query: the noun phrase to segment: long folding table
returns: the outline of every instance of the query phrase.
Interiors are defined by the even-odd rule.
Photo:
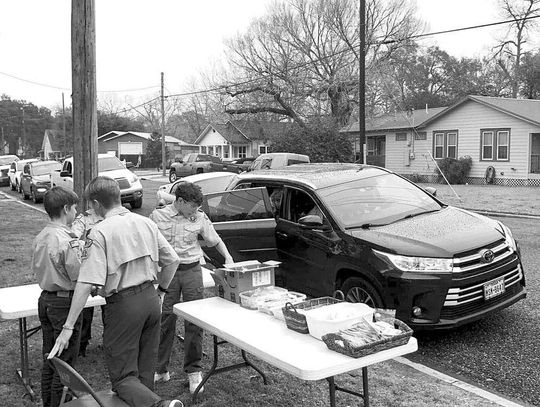
[[[360,358],[352,358],[329,350],[323,342],[314,338],[308,334],[301,334],[288,329],[284,322],[264,313],[243,308],[236,304],[218,297],[214,297],[200,300],[176,304],[173,309],[176,314],[199,326],[213,335],[214,358],[212,366],[192,396],[195,402],[199,390],[212,375],[247,366],[254,368],[262,377],[266,385],[266,375],[246,357],[246,352],[294,376],[304,380],[317,380],[326,379],[329,384],[330,407],[336,406],[336,391],[342,391],[363,398],[365,407],[369,405],[368,366],[406,354],[417,351],[417,340],[411,337],[407,344]],[[334,376],[362,368],[363,393],[336,385]],[[218,368],[219,345],[229,343],[240,349],[243,362],[236,364]]]

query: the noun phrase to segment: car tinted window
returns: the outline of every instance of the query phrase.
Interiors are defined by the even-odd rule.
[[[318,195],[335,218],[345,228],[359,227],[365,224],[384,224],[396,221],[408,215],[441,209],[441,205],[428,194],[413,184],[393,174],[385,174],[383,175],[341,183],[319,190]]]
[[[216,156],[212,156],[211,155],[210,160],[215,163],[220,163],[222,162],[220,158]]]
[[[285,218],[293,222],[298,223],[298,220],[303,217],[309,215],[315,215],[320,216],[322,221],[324,218],[324,216],[316,203],[308,194],[303,191],[295,189],[290,189],[289,191],[288,209]]]
[[[211,194],[205,196],[205,210],[212,222],[218,222],[235,221],[255,219],[269,218],[273,217],[268,200],[265,199],[264,188],[255,188],[251,189],[244,189]]]
[[[291,165],[303,163],[307,163],[308,162],[307,160],[295,159],[290,159],[287,161],[287,165]]]

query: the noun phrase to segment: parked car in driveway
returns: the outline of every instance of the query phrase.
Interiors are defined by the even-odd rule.
[[[190,153],[184,157],[183,161],[172,163],[169,170],[169,181],[172,183],[181,177],[195,174],[219,171],[223,171],[224,167],[221,158],[207,154],[195,153]]]
[[[161,206],[175,202],[175,192],[179,184],[185,182],[191,182],[201,187],[203,194],[207,194],[226,190],[228,185],[238,176],[234,173],[226,172],[213,172],[209,173],[205,173],[197,174],[185,177],[173,183],[167,184],[159,187],[157,194],[158,206]]]
[[[231,160],[223,161],[224,166],[224,170],[232,172],[239,173],[247,171],[255,159],[254,157],[242,157],[244,158],[239,158]]]
[[[27,159],[15,161],[11,163],[8,173],[9,177],[9,181],[11,189],[20,193],[22,192],[21,185],[21,178],[23,169],[25,164],[32,162],[39,161],[39,159]]]
[[[453,328],[507,307],[526,297],[525,278],[518,247],[510,231],[503,223],[472,212],[447,205],[413,183],[383,168],[350,164],[308,164],[240,174],[229,187],[229,191],[206,195],[203,207],[236,261],[251,259],[265,260],[274,259],[282,261],[277,278],[285,287],[316,297],[330,295],[337,289],[343,290],[348,301],[360,301],[376,307],[396,309],[396,316],[417,330]],[[219,266],[221,259],[214,249],[204,248],[213,264]]]
[[[11,165],[14,161],[18,161],[20,159],[15,155],[0,155],[0,186],[9,185],[9,170]]]
[[[37,161],[24,164],[21,182],[21,188],[24,199],[26,200],[31,197],[34,202],[38,203],[42,201],[45,194],[51,187],[51,172],[61,168],[62,164],[56,161],[48,160],[44,161]]]

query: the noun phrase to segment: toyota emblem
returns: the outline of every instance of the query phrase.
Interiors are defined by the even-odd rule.
[[[481,261],[485,263],[489,263],[493,261],[495,256],[492,250],[488,249],[485,249],[480,252],[481,260]]]

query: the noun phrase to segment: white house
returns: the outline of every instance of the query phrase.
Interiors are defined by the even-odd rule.
[[[452,106],[442,108],[417,110],[408,114],[401,112],[394,115],[386,115],[370,121],[366,121],[366,160],[368,164],[380,165],[400,174],[422,181],[435,181],[435,161],[447,157],[457,158],[470,155],[473,163],[467,182],[472,183],[485,183],[486,173],[489,167],[493,167],[495,174],[494,183],[506,185],[523,185],[540,186],[540,100],[512,99],[478,96],[468,96]],[[356,140],[358,136],[358,122],[340,130],[349,134]]]

